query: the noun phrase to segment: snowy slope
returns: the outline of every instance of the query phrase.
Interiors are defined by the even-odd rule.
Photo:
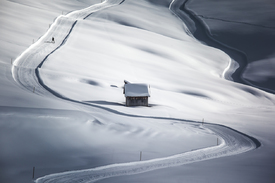
[[[3,60],[5,79],[1,80],[9,89],[1,89],[1,108],[0,119],[2,131],[0,145],[5,149],[1,154],[1,168],[5,169],[1,179],[5,182],[28,182],[28,173],[30,178],[32,166],[38,167],[35,178],[46,176],[36,181],[42,181],[48,178],[53,181],[61,177],[71,180],[92,180],[92,175],[99,179],[116,176],[145,172],[171,166],[177,166],[176,170],[172,168],[165,169],[166,175],[185,168],[180,165],[207,160],[209,166],[216,157],[231,156],[227,158],[218,158],[218,162],[229,163],[238,153],[242,163],[247,164],[252,163],[245,155],[253,156],[256,163],[253,168],[264,166],[266,171],[255,174],[267,177],[266,182],[274,180],[271,176],[273,165],[267,166],[268,159],[272,161],[272,143],[274,127],[273,122],[275,96],[253,88],[231,82],[223,78],[232,61],[224,52],[206,46],[188,35],[188,31],[182,22],[168,7],[167,1],[156,5],[146,1],[126,1],[122,3],[112,0],[103,3],[58,17],[47,32],[41,38],[18,57],[11,67],[12,72],[6,72],[11,66]],[[152,96],[149,101],[151,107],[147,108],[140,107],[132,108],[125,108],[122,91],[123,79],[135,82],[146,82],[152,86]],[[150,178],[139,182],[151,182],[159,179],[152,175],[162,170],[158,170],[148,174]],[[248,178],[237,173],[234,182],[245,182]],[[22,103],[14,100],[14,96],[33,103]],[[182,174],[169,177],[169,181],[176,181]],[[201,126],[202,117],[212,123]],[[105,181],[123,181],[125,176]],[[55,36],[55,44],[44,43]],[[214,172],[206,176],[212,178],[212,182],[220,182],[213,178]],[[79,10],[81,5],[73,6],[79,2],[72,1],[72,6]],[[142,162],[138,162],[140,150],[143,152]],[[69,172],[44,176],[49,174],[66,171],[72,170]],[[216,140],[218,136],[221,141],[217,147]],[[244,172],[250,173],[252,168],[247,168]],[[109,8],[108,2],[116,6]],[[105,171],[103,176],[96,172]],[[36,7],[46,8],[38,3]],[[17,39],[13,39],[12,44],[16,44]],[[18,92],[10,92],[14,87]],[[52,7],[50,1],[46,7]],[[7,11],[8,7],[4,6],[3,10]],[[217,123],[226,126],[215,125]],[[234,164],[230,165],[234,170]],[[256,150],[248,151],[260,147]]]

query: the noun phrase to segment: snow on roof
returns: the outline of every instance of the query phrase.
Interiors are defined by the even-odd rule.
[[[138,83],[127,83],[124,85],[125,97],[150,97],[150,86],[146,84]]]

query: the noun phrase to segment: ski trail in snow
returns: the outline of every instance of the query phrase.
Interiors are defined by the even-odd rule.
[[[138,174],[163,168],[178,166],[211,159],[240,154],[256,148],[256,144],[248,137],[238,132],[226,127],[217,125],[209,124],[205,124],[204,126],[212,131],[220,137],[221,143],[220,145],[192,151],[172,156],[144,161],[132,162],[127,163],[115,164],[84,170],[72,171],[62,173],[58,173],[45,176],[40,178],[35,181],[37,183],[57,183],[64,182],[68,183],[83,182],[89,183],[94,182],[107,178],[119,176]]]
[[[217,146],[192,151],[172,156],[145,161],[116,164],[99,167],[91,169],[66,172],[48,175],[40,178],[35,181],[37,183],[46,182],[50,183],[59,182],[93,182],[110,177],[128,175],[141,173],[158,169],[187,164],[226,156],[230,156],[246,152],[255,149],[261,144],[255,139],[225,126],[205,123],[203,127],[211,130],[220,138],[221,144]],[[19,85],[28,90],[44,96],[53,96],[61,99],[70,101],[78,104],[87,105],[87,104],[64,97],[58,94],[43,84],[43,82],[39,75],[39,69],[51,54],[64,45],[69,37],[71,32],[78,21],[87,18],[91,13],[120,4],[125,0],[107,0],[102,3],[94,5],[84,9],[72,12],[64,16],[63,15],[58,17],[47,32],[39,40],[20,55],[14,62],[12,69],[12,74],[14,79]],[[172,120],[181,122],[184,120],[178,119],[154,117],[164,120]],[[44,42],[50,41],[52,37],[55,37],[55,44],[45,44]],[[186,33],[189,34],[188,30],[186,26]],[[195,122],[189,121],[190,125]]]
[[[47,96],[52,96],[52,94],[46,90],[39,82],[36,76],[44,61],[54,52],[64,45],[77,22],[86,18],[93,13],[119,4],[125,0],[106,0],[104,2],[90,6],[90,7],[72,12],[66,15],[61,15],[56,18],[54,22],[48,30],[38,41],[33,44],[20,55],[14,62],[12,66],[12,75],[14,80],[23,88],[40,95]],[[55,43],[50,44],[45,42],[51,41],[52,37],[56,38],[55,39]]]

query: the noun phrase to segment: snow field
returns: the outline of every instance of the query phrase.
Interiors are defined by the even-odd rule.
[[[220,157],[239,154],[256,148],[255,144],[250,138],[230,129],[215,125],[205,124],[210,131],[185,122],[190,120],[199,121],[203,118],[215,123],[222,123],[242,129],[246,133],[256,135],[266,142],[258,132],[253,131],[253,127],[244,127],[241,122],[252,125],[263,119],[268,125],[272,115],[271,111],[274,107],[274,96],[253,88],[226,81],[222,78],[230,60],[223,52],[201,45],[191,37],[187,36],[181,22],[166,8],[154,6],[146,1],[125,1],[122,5],[95,13],[91,16],[85,17],[91,9],[84,9],[85,13],[77,11],[70,14],[78,19],[71,32],[73,21],[62,20],[51,28],[58,28],[56,33],[63,34],[63,28],[57,25],[64,23],[65,27],[65,32],[70,33],[67,40],[65,34],[58,39],[60,47],[47,57],[41,68],[36,69],[39,75],[33,71],[39,64],[39,59],[44,57],[38,52],[30,49],[29,56],[34,62],[24,63],[24,55],[14,65],[22,63],[22,67],[14,67],[13,73],[17,82],[31,92],[36,85],[36,94],[54,98],[51,92],[65,100],[65,105],[73,106],[80,113],[69,111],[57,112],[41,109],[37,111],[29,108],[21,109],[2,107],[1,121],[14,120],[12,125],[17,124],[22,117],[27,130],[33,126],[36,118],[46,126],[35,126],[41,128],[35,133],[29,133],[34,137],[39,137],[44,140],[31,144],[43,144],[36,154],[36,158],[42,155],[40,176],[63,171],[66,166],[71,170],[91,168],[91,165],[97,168],[80,171],[72,171],[43,177],[37,181],[49,180],[92,181],[113,176],[118,176],[144,172],[162,167],[170,167]],[[121,87],[124,79],[136,82],[148,82],[152,87],[151,108],[125,108]],[[139,157],[132,158],[142,150],[152,153],[142,162],[132,162]],[[1,122],[3,128],[12,132],[16,131],[24,137],[29,136],[18,129]],[[41,53],[46,56],[59,46],[50,44],[43,48]],[[213,132],[224,140],[219,146],[205,148],[213,145],[213,140],[216,142]],[[122,155],[117,155],[117,161],[107,157],[114,155],[112,148],[121,149]],[[3,157],[16,148],[19,152],[22,147],[12,146],[10,151],[5,151]],[[24,158],[31,159],[30,152],[25,150]],[[50,147],[51,155],[47,157],[44,150]],[[22,141],[10,140],[18,143],[27,144],[23,137]],[[257,116],[256,112],[266,114],[265,118]],[[173,155],[193,149],[200,149],[178,155]],[[43,81],[43,86],[37,79],[38,75]],[[59,157],[58,165],[52,160]],[[78,15],[87,19],[81,21]],[[190,145],[189,139],[196,143]],[[256,120],[250,119],[255,114]],[[28,69],[23,70],[25,63]],[[59,128],[55,131],[56,123]],[[45,90],[45,86],[52,90]],[[13,136],[6,136],[11,140]],[[181,140],[185,142],[183,147]],[[94,177],[93,171],[97,171]],[[136,151],[132,153],[129,149]],[[149,22],[147,17],[151,18]]]
[[[232,144],[236,144],[234,142],[237,140],[228,140],[227,144],[225,144],[225,149],[229,147],[229,150],[227,150],[223,151],[224,147],[218,148],[217,152],[214,151],[212,155],[211,154],[211,150],[209,153],[206,149],[207,152],[204,154],[203,152],[203,157],[199,157],[198,159],[200,160],[205,159],[209,159],[206,157],[210,157],[212,156],[216,157],[223,156],[223,154],[229,155],[233,155],[228,152],[233,152],[233,154],[237,154],[244,151],[250,150],[254,148],[253,142],[249,142],[251,147],[242,151],[237,149],[233,148]],[[70,180],[74,182],[78,179],[82,180],[87,178],[84,178],[88,176],[90,177],[90,172],[87,174],[82,175],[83,171],[74,172],[77,173],[72,175],[74,176],[68,176],[68,173],[65,173],[65,177],[63,176],[64,174],[61,174],[61,179],[57,177],[58,181],[68,181]],[[152,53],[158,55],[159,55],[157,50],[152,51],[152,48],[156,47],[154,45],[150,47],[150,45],[146,44],[138,43],[141,45],[148,45],[148,48],[141,48],[137,46],[136,42],[140,42],[136,40],[132,41],[136,44],[130,43],[125,43],[137,49],[138,48],[143,51],[144,49],[146,52],[144,58],[150,57]],[[73,55],[69,55],[70,59],[69,58],[65,59],[66,61],[61,62],[60,68],[64,69],[64,65],[65,66],[70,69],[70,73],[75,73],[75,71],[77,75],[84,75],[83,70],[84,72],[84,68],[80,69],[82,73],[77,73],[78,70],[71,70],[72,68],[76,68],[69,65],[67,62],[73,58]],[[65,99],[69,98],[69,101],[82,101],[78,99],[77,100],[72,97],[73,96],[67,94],[66,91],[72,92],[72,90],[68,89],[66,89],[65,91],[63,87],[63,91],[58,91],[54,90],[55,93],[58,93],[58,95],[64,96],[64,93],[66,97]],[[103,84],[99,84],[99,82],[92,80],[81,78],[83,79],[74,79],[72,80],[76,82],[87,81],[83,83],[88,84],[90,84],[94,86],[99,86],[101,87],[105,85]],[[117,43],[113,46],[117,46],[122,38],[117,35],[111,37],[109,36],[107,41],[110,40],[112,41],[107,44],[111,47],[112,43]],[[88,103],[93,103],[91,104],[86,104],[86,107],[90,105],[95,109],[97,105],[92,104],[94,103],[99,103],[100,101],[104,101],[100,104],[104,103],[108,105],[111,103],[116,104],[116,103],[108,101],[101,100],[97,101],[88,101]],[[172,164],[176,164],[172,161],[176,158],[174,157],[170,157],[172,158],[168,158],[168,162],[163,165],[160,166],[162,167],[168,167]],[[111,73],[113,69],[116,71],[120,68],[116,66],[120,63],[118,58],[116,63],[115,61],[116,70],[113,66],[111,69],[106,71]],[[196,161],[194,157],[197,157],[196,152],[192,152],[190,156],[193,157],[188,161],[194,162]],[[102,63],[102,58],[100,64],[99,62],[95,64],[97,66],[96,69],[99,69],[102,64],[105,68],[106,63]],[[45,62],[45,66],[46,70],[54,70],[54,68],[48,68],[49,62],[51,60],[47,60],[47,62]],[[108,34],[110,35],[110,32],[117,32],[119,29],[116,31],[110,31],[111,27],[106,28],[106,22],[103,30],[108,30]],[[118,57],[117,53],[112,50],[111,51],[106,53],[110,53],[113,55],[110,58]],[[140,68],[139,61],[135,60],[134,64],[136,64],[135,68]],[[57,73],[55,70],[55,76],[52,76],[52,78],[58,78],[58,75],[60,72],[60,69]],[[52,176],[49,176],[52,181],[56,181],[55,175],[53,175],[54,177],[53,179]],[[65,85],[61,83],[58,83],[57,85],[59,89],[60,87]],[[146,67],[143,60],[141,63],[143,68]],[[184,164],[180,160],[176,165]],[[145,170],[147,171],[155,169],[156,168],[149,168]],[[85,89],[82,87],[74,87],[82,90]],[[240,146],[236,148],[243,148],[246,146],[236,145]],[[153,160],[158,162],[159,164],[163,160]],[[122,165],[111,165],[110,166],[119,167]],[[111,173],[112,175],[116,174],[113,169]],[[170,65],[167,63],[165,64],[164,60],[161,62],[165,65]],[[48,84],[47,82],[45,83],[47,87],[50,85],[50,81]],[[64,58],[60,56],[58,57],[58,56],[54,58],[61,58],[63,60]],[[89,64],[80,64],[82,63],[78,64],[81,66],[87,65]],[[117,111],[116,113],[124,115],[121,112]],[[77,46],[74,41],[73,45],[71,42],[71,45]],[[72,36],[74,32],[70,32],[70,36]],[[130,49],[129,50],[129,51],[134,53],[135,55],[135,52]],[[189,159],[185,157],[183,159],[184,163],[186,159]],[[105,178],[110,176],[103,175],[104,179]],[[77,37],[77,39],[79,39],[79,35],[75,36],[72,37]],[[64,47],[63,46],[60,50],[64,51]],[[135,173],[139,173],[143,172],[143,170],[142,170]],[[78,49],[82,48],[86,49],[80,46],[79,45]],[[132,58],[133,54],[129,54],[130,57]],[[54,65],[56,68],[57,63],[56,64],[56,60]],[[134,116],[139,117],[138,115],[132,115],[133,118]],[[51,59],[53,54],[49,55]],[[64,72],[64,71],[61,70],[61,72],[65,73],[69,71]],[[102,109],[106,109],[111,109],[105,107]],[[159,50],[163,51],[166,49],[161,49]],[[155,62],[154,66],[158,66]],[[105,78],[100,80],[106,80],[107,78]],[[122,175],[124,174],[118,173],[118,175]],[[131,116],[131,115],[123,113],[126,115]],[[148,54],[148,49],[149,51],[149,56],[147,56]],[[193,67],[192,70],[196,68],[197,67]],[[67,77],[64,79],[68,81]],[[70,78],[68,82],[72,81]],[[66,85],[71,87],[73,85]],[[193,93],[191,95],[198,95]],[[205,97],[204,95],[199,95],[200,96]],[[76,32],[81,33],[79,30]],[[98,78],[98,74],[97,77],[92,77],[94,78]],[[118,36],[121,39],[117,39]],[[140,56],[143,53],[139,53]],[[208,55],[205,52],[204,55]],[[122,67],[122,64],[118,66]],[[162,73],[164,73],[163,69],[162,71],[161,69]],[[213,72],[209,74],[213,74],[215,72]],[[50,88],[54,88],[51,85]],[[102,95],[102,92],[100,92],[100,95]],[[99,99],[99,96],[95,98]],[[98,177],[98,174],[96,174],[96,177]],[[88,179],[85,181],[89,181],[89,177]],[[124,48],[126,48],[127,49],[128,48],[124,46]],[[61,56],[65,55],[67,54],[61,54],[63,55]],[[100,69],[102,71],[105,69]],[[76,54],[74,53],[76,52],[71,52],[72,53]],[[109,85],[112,86],[116,86],[114,85]],[[125,169],[127,170],[128,169],[129,171],[129,168]],[[131,70],[135,70],[137,69],[133,69]],[[114,74],[112,73],[112,75],[116,75]],[[41,180],[43,179],[39,179],[37,180]],[[80,42],[83,43],[84,41]],[[140,52],[139,50],[136,51]],[[169,121],[169,118],[165,118],[168,119]],[[203,149],[204,150],[199,150],[201,151],[205,150]],[[60,174],[56,175],[59,176]],[[88,45],[87,42],[86,45]],[[172,58],[170,57],[169,57],[167,58]],[[154,60],[154,58],[151,59]],[[18,78],[23,78],[21,77],[20,77]],[[102,108],[102,107],[100,107],[98,108]],[[95,111],[91,112],[94,113],[94,112]],[[154,164],[153,167],[155,167]],[[69,41],[68,42],[70,45]],[[94,50],[96,49],[95,47]],[[80,50],[83,51],[82,49]]]

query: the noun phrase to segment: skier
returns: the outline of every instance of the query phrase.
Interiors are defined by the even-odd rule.
[[[55,43],[54,38],[53,36],[52,38],[52,42]]]

